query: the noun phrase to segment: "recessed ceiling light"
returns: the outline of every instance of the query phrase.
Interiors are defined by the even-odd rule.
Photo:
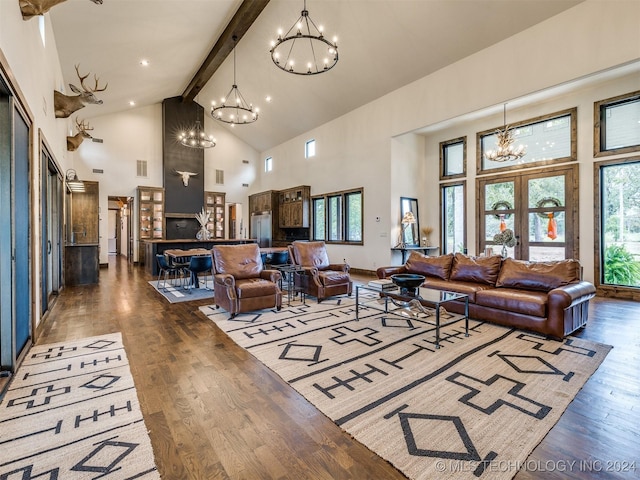
[[[149,62],[147,59],[143,59],[140,61],[140,65],[143,66],[149,66],[150,63]]]
[[[272,97],[269,95],[268,95],[265,97],[265,101],[269,103],[272,101]]]
[[[129,101],[129,105],[131,106],[135,106],[136,105],[135,101]]]

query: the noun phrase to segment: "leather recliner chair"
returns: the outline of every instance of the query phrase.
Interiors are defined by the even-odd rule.
[[[212,252],[214,279],[214,300],[216,308],[221,307],[230,313],[230,319],[240,313],[270,308],[281,309],[282,295],[279,287],[280,271],[264,269],[258,244],[245,244],[243,245],[222,245],[212,247]]]
[[[352,295],[352,282],[349,274],[350,266],[345,263],[330,263],[324,241],[294,241],[289,247],[289,256],[292,263],[305,269],[304,274],[296,275],[296,286],[302,290],[305,294],[316,297],[319,304],[323,299],[333,296],[345,294]]]

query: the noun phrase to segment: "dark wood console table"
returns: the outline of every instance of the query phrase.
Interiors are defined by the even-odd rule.
[[[406,259],[408,252],[415,251],[419,251],[427,255],[437,255],[439,251],[439,247],[431,246],[403,246],[405,247],[398,246],[391,249],[393,251],[400,251],[402,255],[402,261],[403,265],[406,261]]]

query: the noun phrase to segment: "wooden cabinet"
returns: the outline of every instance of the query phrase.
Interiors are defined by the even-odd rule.
[[[165,234],[164,196],[164,189],[155,187],[137,187],[138,205],[138,222],[139,228],[138,237],[140,240],[151,239],[163,239]]]
[[[273,191],[266,191],[249,196],[249,212],[258,214],[264,212],[273,211],[277,206],[277,192]]]
[[[310,186],[300,186],[294,188],[281,191],[279,195],[279,224],[280,228],[309,228],[310,224]]]
[[[225,193],[215,192],[204,192],[205,197],[204,202],[205,210],[209,215],[209,221],[207,224],[207,229],[210,233],[212,239],[225,239]]]

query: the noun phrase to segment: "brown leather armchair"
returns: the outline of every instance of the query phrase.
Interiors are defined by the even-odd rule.
[[[304,267],[305,273],[296,276],[297,286],[306,294],[316,297],[318,302],[328,297],[345,294],[352,295],[352,283],[349,273],[350,267],[346,263],[338,264],[330,263],[327,253],[325,243],[321,241],[294,241],[289,247],[290,257],[292,264]]]
[[[279,310],[281,309],[282,296],[279,286],[280,272],[276,270],[264,270],[258,244],[245,244],[243,245],[226,245],[214,246],[212,250],[214,281],[214,300],[216,308],[221,307],[230,313],[230,319],[240,313],[275,307]]]

